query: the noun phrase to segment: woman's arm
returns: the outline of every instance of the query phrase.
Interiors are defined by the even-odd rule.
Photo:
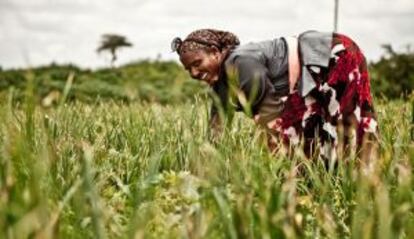
[[[212,95],[213,103],[210,113],[209,126],[209,138],[218,139],[226,128],[230,127],[235,110],[242,110],[249,116],[253,116],[259,107],[265,95],[266,87],[272,87],[268,84],[267,68],[255,58],[248,56],[239,56],[226,64],[226,79],[213,87],[214,93],[216,93]]]
[[[222,102],[221,100],[214,102],[214,99],[211,107],[208,124],[208,133],[209,139],[215,141],[219,139],[222,135],[225,129],[226,128],[230,128],[231,126],[232,120],[234,115],[235,109],[234,107],[228,105],[224,105],[225,102]]]
[[[237,98],[238,103],[243,109],[246,114],[250,116],[255,113],[265,95],[266,87],[269,86],[268,82],[270,82],[268,78],[268,70],[264,64],[254,57],[242,55],[235,58],[231,64],[227,64],[227,72],[229,80],[230,96],[231,94],[232,99]]]
[[[210,117],[208,124],[208,128],[209,138],[211,141],[215,141],[218,139],[219,139],[223,132],[223,123],[218,112],[216,107],[213,106],[211,110]]]

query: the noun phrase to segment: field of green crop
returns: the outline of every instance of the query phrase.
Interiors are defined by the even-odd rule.
[[[237,115],[232,125],[216,143],[210,143],[207,136],[207,103],[200,99],[174,106],[162,106],[155,103],[139,103],[125,104],[109,101],[86,104],[73,102],[46,109],[36,105],[29,95],[22,104],[13,104],[11,98],[0,104],[0,238],[255,238],[414,238],[414,183],[413,179],[414,145],[410,138],[411,104],[402,101],[376,102],[381,134],[379,155],[370,168],[357,167],[353,159],[341,160],[336,170],[326,170],[321,162],[304,158],[300,152],[290,159],[281,154],[271,155],[262,141],[261,131],[248,119],[242,115]]]

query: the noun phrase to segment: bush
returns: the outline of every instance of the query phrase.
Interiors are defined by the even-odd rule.
[[[390,45],[384,45],[383,47],[386,51],[379,61],[370,64],[370,68],[372,87],[373,93],[378,96],[383,96],[390,98],[408,97],[414,89],[414,53],[407,49],[407,52],[399,53],[395,52]]]
[[[48,66],[43,66],[29,70],[21,69],[16,69],[0,72],[0,91],[4,95],[10,87],[14,87],[17,91],[16,95],[22,95],[27,83],[27,73],[30,72],[34,79],[37,98],[41,99],[47,96],[50,92],[55,91],[63,92],[67,80],[70,74],[75,74],[74,82],[67,98],[69,100],[78,100],[88,102],[92,102],[97,98],[104,100],[120,100],[125,102],[142,101],[158,102],[163,104],[172,103],[181,103],[193,98],[194,94],[200,93],[202,88],[198,82],[190,80],[182,68],[176,62],[170,61],[156,61],[142,60],[142,61],[131,63],[118,68],[109,68],[99,69],[95,71],[81,69],[72,65],[57,65],[53,63]],[[21,96],[16,99],[21,100]]]

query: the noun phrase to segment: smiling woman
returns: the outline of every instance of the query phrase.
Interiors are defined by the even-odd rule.
[[[196,51],[192,51],[182,54],[181,59],[185,68],[190,74],[192,78],[200,80],[205,82],[211,86],[218,79],[219,69],[220,56],[218,51],[214,49],[207,52],[200,50]]]
[[[231,50],[237,45],[239,45],[239,39],[233,34],[228,32],[209,29],[193,31],[183,42],[180,38],[175,38],[172,43],[172,47],[180,56],[180,60],[183,64],[185,68],[190,74],[192,78],[200,80],[210,85],[217,81],[219,77],[221,64],[228,53]]]
[[[210,123],[213,130],[221,129],[222,120],[218,109],[223,108],[225,113],[233,109],[244,112],[267,130],[269,147],[273,150],[279,149],[280,145],[291,146],[304,142],[304,152],[309,157],[319,155],[326,159],[335,159],[338,142],[344,142],[342,152],[349,152],[349,145],[352,129],[356,131],[358,151],[365,159],[370,156],[377,137],[377,125],[370,90],[370,83],[365,58],[356,44],[347,36],[335,33],[325,33],[314,31],[305,32],[296,37],[284,37],[266,41],[242,45],[233,33],[211,29],[201,29],[191,33],[183,40],[175,38],[172,43],[172,48],[180,55],[180,60],[192,78],[205,82],[212,88],[220,100],[212,107]],[[339,135],[344,137],[338,141]]]

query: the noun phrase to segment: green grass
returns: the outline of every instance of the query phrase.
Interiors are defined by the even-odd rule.
[[[379,103],[377,109],[381,132],[380,153],[372,170],[357,167],[352,160],[347,163],[340,161],[337,171],[327,171],[322,163],[304,158],[299,152],[291,160],[280,154],[271,155],[262,141],[261,133],[250,120],[238,114],[230,130],[214,145],[207,140],[207,105],[202,100],[175,106],[162,106],[154,103],[125,105],[112,102],[90,104],[80,103],[62,104],[56,108],[44,109],[34,104],[34,100],[27,96],[26,102],[19,106],[12,106],[12,101],[0,103],[0,238],[414,238],[414,184],[412,176],[414,161],[414,144],[410,139],[411,104],[399,101]]]

